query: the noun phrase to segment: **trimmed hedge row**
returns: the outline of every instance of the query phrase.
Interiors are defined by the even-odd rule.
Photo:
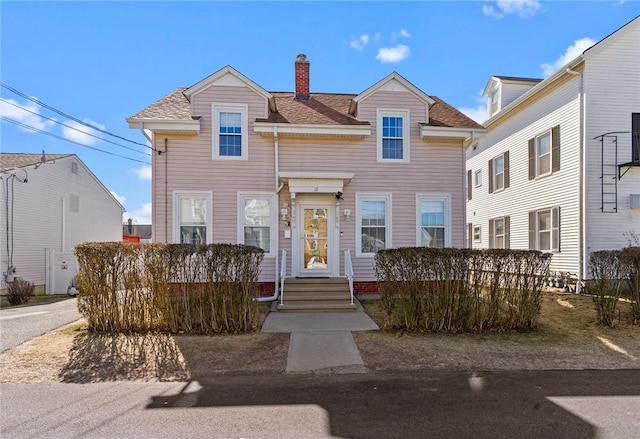
[[[77,281],[79,287],[78,300],[80,312],[87,318],[90,330],[113,332],[135,332],[158,331],[177,333],[229,333],[251,331],[257,327],[259,314],[257,301],[259,268],[264,254],[262,249],[250,246],[226,244],[195,245],[179,244],[146,244],[110,242],[106,243],[86,243],[76,246],[75,251],[79,265]]]
[[[456,249],[451,248],[439,249],[414,247],[382,250],[377,253],[375,260],[375,269],[381,295],[381,306],[386,315],[385,328],[416,331],[451,332],[481,332],[532,328],[540,311],[541,292],[545,279],[548,275],[551,255],[537,251]]]

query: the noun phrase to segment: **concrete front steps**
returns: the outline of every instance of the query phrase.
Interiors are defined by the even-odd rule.
[[[277,305],[277,309],[281,312],[350,312],[356,310],[356,305],[351,303],[349,285],[347,278],[289,278],[284,281],[283,302]]]

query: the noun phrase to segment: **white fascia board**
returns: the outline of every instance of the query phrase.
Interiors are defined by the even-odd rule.
[[[393,72],[352,99],[355,104],[356,104],[364,100],[390,81],[395,80],[401,83],[407,90],[426,103],[429,107],[436,102],[424,92],[396,72]]]
[[[139,119],[129,118],[127,121],[131,129],[140,129],[144,131],[146,130],[154,132],[173,132],[171,131],[190,132],[196,134],[200,132],[200,120],[174,120],[152,119]]]
[[[370,125],[329,125],[307,124],[288,124],[261,122],[254,122],[254,132],[264,134],[273,134],[275,129],[278,135],[301,135],[299,134],[311,135],[353,136],[359,137],[371,135],[371,129]]]
[[[288,182],[290,180],[341,180],[347,185],[353,178],[355,174],[353,173],[342,173],[320,172],[298,172],[294,171],[292,172],[280,172],[279,175],[280,180],[284,182]]]
[[[422,140],[429,138],[452,138],[465,140],[468,139],[477,139],[486,137],[487,129],[471,128],[459,128],[441,127],[421,126],[420,136]]]

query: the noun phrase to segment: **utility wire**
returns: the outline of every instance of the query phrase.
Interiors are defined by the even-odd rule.
[[[144,155],[149,156],[149,154],[121,144],[100,137],[72,126],[66,124],[55,119],[47,117],[29,109],[13,103],[8,100],[0,98],[0,102],[1,101],[18,108],[24,111],[35,115],[41,118],[54,122],[68,128],[72,129],[81,133],[95,138],[100,140],[123,148]]]
[[[24,128],[56,138],[65,141],[90,149],[108,154],[114,156],[128,160],[144,164],[149,165],[150,163],[124,156],[108,151],[104,150],[74,141],[63,137],[31,126],[15,120],[8,118],[4,116],[0,116],[0,119],[17,125]]]
[[[132,140],[126,138],[90,124],[83,121],[79,119],[69,115],[59,110],[21,92],[5,83],[0,82],[0,86],[20,96],[45,108],[67,118],[75,121],[83,125],[91,128],[95,130],[131,143],[139,145],[152,150],[156,152],[156,149],[148,145]]]

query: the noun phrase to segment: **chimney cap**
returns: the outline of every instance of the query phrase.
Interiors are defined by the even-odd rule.
[[[306,55],[301,53],[302,54],[298,54],[296,58],[296,62],[308,62],[307,57]]]

